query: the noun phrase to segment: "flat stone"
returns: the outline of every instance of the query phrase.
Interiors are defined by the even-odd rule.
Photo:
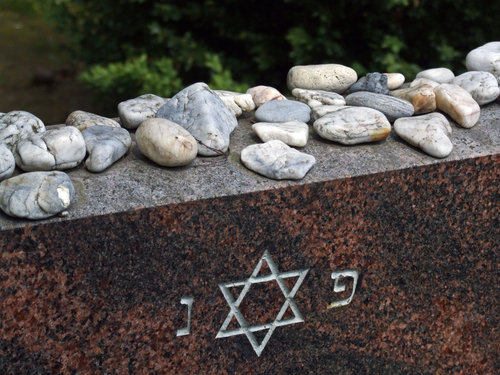
[[[298,101],[292,100],[288,100],[284,101],[272,101],[265,103],[256,110],[255,115],[255,120],[258,122],[265,122],[280,123],[294,121],[305,122],[307,123],[310,119],[310,115],[311,109],[308,105]]]
[[[495,100],[500,95],[500,89],[496,77],[492,74],[488,72],[472,71],[461,74],[454,78],[450,83],[461,87],[468,92],[479,105],[485,105]]]
[[[232,131],[237,127],[238,123],[236,117],[231,111],[213,91],[204,83],[195,83],[176,94],[170,101],[160,108],[157,114],[157,118],[164,118],[173,122],[181,126],[185,129],[195,138],[198,143],[198,154],[206,156],[214,156],[227,151]]]
[[[235,114],[238,118],[243,112],[249,112],[255,109],[255,104],[250,94],[243,94],[235,92],[222,90],[213,90],[221,99]]]
[[[153,94],[146,94],[138,97],[139,98],[132,99],[119,103],[118,110],[122,125],[128,129],[136,129],[140,124],[148,119],[155,117],[159,108],[170,100],[162,98]]]
[[[469,71],[481,71],[488,72],[492,74],[498,79],[500,76],[500,42],[491,42],[470,51],[466,57],[466,66]]]
[[[87,128],[98,125],[114,127],[121,127],[118,122],[108,118],[87,112],[78,110],[71,113],[66,120],[66,126],[75,126],[78,130],[82,131]]]
[[[433,87],[429,85],[423,84],[424,85],[417,86],[391,91],[391,96],[392,96],[407,100],[413,105],[414,109],[414,115],[418,115],[427,113],[432,112],[436,109],[436,99]]]
[[[13,152],[17,166],[25,171],[39,171],[60,170],[69,169],[77,166],[84,158],[86,154],[85,141],[80,131],[72,126],[64,126],[62,127],[48,130],[42,133],[32,134],[18,142]]]
[[[0,143],[0,181],[7,179],[11,177],[14,171],[15,167],[15,159],[11,151],[4,143]]]
[[[369,73],[364,77],[357,82],[350,86],[349,91],[351,93],[362,91],[378,93],[379,94],[389,95],[390,91],[387,85],[388,78],[386,75],[376,72],[372,73]]]
[[[309,127],[305,122],[291,121],[293,122],[277,123],[262,122],[251,125],[253,130],[264,143],[271,140],[279,140],[290,146],[300,147],[304,147],[307,143],[309,135]]]
[[[300,101],[309,105],[310,109],[316,107],[320,105],[345,105],[345,100],[343,96],[339,94],[322,90],[310,90],[304,89],[296,88],[292,90],[292,95]]]
[[[429,155],[439,158],[445,158],[451,153],[453,146],[450,138],[452,130],[450,125],[445,116],[439,113],[432,113],[426,115],[410,118],[402,118],[395,121],[394,128],[397,134],[403,139],[409,143],[421,149]]]
[[[315,121],[313,126],[316,131],[322,138],[347,145],[351,145],[360,143],[381,141],[390,134],[391,126],[384,114],[374,109],[361,107],[348,107],[328,114]]]
[[[403,85],[405,81],[405,77],[403,74],[399,73],[383,73],[387,78],[387,86],[389,90],[393,90],[397,89]]]
[[[255,107],[259,107],[265,103],[270,101],[279,100],[287,100],[287,98],[283,95],[276,89],[272,87],[266,86],[256,86],[247,90],[247,94],[251,95],[252,99],[254,103]]]
[[[136,135],[136,140],[140,151],[149,159],[160,165],[170,167],[184,166],[192,162],[198,153],[198,146],[194,137],[185,129],[181,126],[171,121],[161,118],[146,120],[137,130]]]
[[[416,76],[416,78],[427,78],[439,83],[447,83],[451,81],[455,76],[453,72],[449,69],[440,67],[442,68],[435,68],[426,70],[419,72]]]
[[[70,179],[66,173],[58,171],[50,172],[37,172],[25,173],[9,179],[5,180],[0,183],[0,207],[7,215],[15,217],[31,219],[42,219],[50,217],[68,209],[75,196],[75,191]]]
[[[439,85],[439,83],[431,79],[425,78],[418,78],[411,82],[410,87],[420,86],[424,84],[430,85],[433,88]]]
[[[315,121],[320,118],[330,113],[335,112],[341,109],[348,108],[348,107],[344,105],[340,106],[332,105],[321,105],[323,106],[319,106],[312,108],[311,113],[311,117],[312,121]]]
[[[279,140],[272,140],[265,143],[248,146],[241,151],[241,160],[246,167],[251,170],[270,178],[278,180],[287,179],[302,179],[315,163],[316,161],[314,157],[296,150]]]
[[[357,81],[357,74],[353,69],[339,64],[321,64],[317,65],[295,66],[290,69],[287,76],[287,85],[290,90],[297,88],[316,90],[321,90],[335,92],[341,94]]]
[[[95,125],[83,130],[82,135],[85,141],[86,149],[89,154],[89,156],[85,162],[85,165],[88,170],[96,173],[101,172],[110,166],[126,154],[131,147],[132,141],[130,134],[126,129],[101,125]]]
[[[346,104],[350,106],[367,107],[380,111],[385,115],[390,122],[394,122],[397,119],[403,117],[409,117],[413,115],[414,111],[414,107],[409,101],[395,97],[393,97],[386,95],[369,92],[360,91],[351,94],[346,97]]]
[[[34,134],[44,132],[46,130],[43,122],[39,118],[28,112],[24,111],[13,111],[8,113],[0,114],[0,143],[5,143],[10,150],[12,151],[18,141],[26,137],[30,134]]]
[[[480,108],[478,104],[467,91],[459,86],[451,84],[441,84],[434,88],[436,98],[437,108],[446,113],[462,127],[467,128],[473,127],[479,119],[480,115]]]

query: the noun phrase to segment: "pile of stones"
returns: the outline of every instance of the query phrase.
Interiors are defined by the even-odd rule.
[[[43,219],[57,214],[64,215],[75,197],[75,190],[68,175],[62,171],[76,167],[85,160],[85,168],[94,173],[101,172],[127,154],[132,144],[130,131],[134,131],[138,148],[149,159],[162,166],[173,167],[188,165],[199,155],[208,156],[227,155],[232,131],[238,126],[237,116],[255,111],[252,129],[263,142],[245,147],[241,153],[241,162],[249,169],[272,179],[302,179],[315,163],[315,158],[296,149],[307,145],[310,124],[319,136],[330,141],[346,145],[381,141],[388,136],[392,128],[403,140],[436,158],[448,157],[453,147],[450,137],[452,128],[446,114],[460,127],[471,128],[478,122],[481,106],[496,100],[500,93],[498,81],[500,74],[500,42],[491,42],[472,51],[466,57],[467,73],[457,76],[446,67],[421,71],[410,84],[405,84],[404,75],[397,73],[371,73],[359,79],[354,69],[338,64],[295,66],[288,73],[287,84],[293,95],[289,100],[274,88],[266,86],[252,87],[245,93],[212,90],[204,83],[193,84],[168,99],[149,94],[118,104],[119,119],[111,119],[81,111],[70,113],[65,125],[50,126],[47,130],[41,120],[29,112],[17,111],[0,114],[0,208],[9,216],[33,219]],[[12,177],[16,166],[25,173]]]

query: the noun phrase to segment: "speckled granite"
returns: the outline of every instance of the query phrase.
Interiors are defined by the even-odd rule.
[[[2,216],[0,238],[0,374],[194,374],[497,374],[500,370],[500,289],[497,284],[500,274],[500,108],[495,104],[483,108],[480,123],[472,130],[453,128],[454,152],[445,160],[432,159],[393,135],[381,144],[348,147],[335,145],[313,136],[303,151],[313,154],[319,162],[302,181],[272,181],[244,169],[237,160],[243,146],[257,141],[244,120],[233,137],[230,159],[198,159],[194,165],[177,169],[155,168],[134,148],[124,161],[99,176],[78,168],[69,173],[80,195],[69,216],[31,223]],[[248,280],[266,250],[281,273],[309,270],[293,298],[304,322],[276,327],[259,358],[245,335],[216,338],[231,310],[219,284]],[[239,308],[250,326],[272,323],[286,299],[275,281],[252,285]],[[355,269],[361,274],[351,305],[327,310],[328,303],[350,297],[352,282],[343,293],[335,293],[331,272]],[[188,306],[181,304],[182,297],[194,297],[190,335],[177,336],[177,330],[186,327]],[[289,277],[284,281],[291,290],[298,277]],[[237,300],[241,287],[230,288]],[[259,343],[266,331],[254,333]],[[294,318],[290,308],[282,319]],[[234,320],[227,329],[240,328]],[[261,275],[271,272],[264,266]]]

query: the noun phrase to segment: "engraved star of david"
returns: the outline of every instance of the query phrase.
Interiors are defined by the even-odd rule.
[[[215,338],[223,338],[238,335],[245,334],[257,355],[260,356],[276,327],[284,326],[292,324],[305,322],[293,298],[300,287],[309,269],[305,270],[280,273],[276,265],[272,259],[268,251],[265,251],[252,274],[247,280],[236,282],[231,282],[219,284],[220,288],[231,310]],[[270,323],[254,326],[250,326],[245,318],[239,309],[240,305],[252,284],[274,281],[276,280],[285,298],[285,301],[275,320]],[[264,260],[266,261],[271,271],[270,275],[257,277],[260,271]],[[244,286],[236,302],[228,288],[239,287]],[[292,277],[298,277],[293,289],[289,291],[284,279]],[[268,331],[261,343],[259,344],[253,332],[261,331],[267,329]],[[230,330],[226,330],[234,316],[236,318],[241,328]],[[282,319],[289,306],[294,315],[293,318],[282,320]]]

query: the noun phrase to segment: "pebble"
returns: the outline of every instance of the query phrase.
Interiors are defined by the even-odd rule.
[[[4,143],[0,143],[0,181],[7,179],[11,177],[14,171],[15,167],[15,159],[11,151]]]
[[[55,215],[68,209],[75,197],[75,189],[70,179],[66,173],[58,171],[53,171],[49,172],[37,172],[25,173],[9,179],[5,180],[0,183],[0,207],[7,215],[15,217],[31,219],[44,219]]]
[[[64,126],[57,128],[48,130],[42,133],[32,134],[18,142],[13,152],[17,166],[25,171],[47,171],[56,169],[61,170],[76,167],[84,158],[86,154],[85,141],[80,131],[72,126]]]
[[[198,153],[198,146],[194,137],[185,129],[181,126],[171,121],[161,118],[146,120],[137,130],[136,135],[136,141],[140,151],[149,159],[162,166],[173,167],[183,166],[192,162],[196,157]]]
[[[257,86],[251,88],[247,90],[247,94],[250,94],[254,103],[255,107],[259,107],[265,103],[270,101],[279,100],[287,100],[287,98],[283,95],[276,89],[272,87],[266,86]]]
[[[403,85],[405,81],[405,77],[403,74],[399,73],[385,73],[383,74],[387,76],[387,86],[389,90],[393,90],[397,89]]]
[[[314,122],[313,126],[316,131],[322,138],[347,145],[351,145],[360,143],[381,141],[390,134],[391,126],[384,114],[374,109],[362,107],[346,107],[346,108],[338,110],[322,117]]]
[[[482,71],[491,73],[498,79],[500,76],[500,42],[491,42],[470,51],[466,57],[466,66],[469,71]]]
[[[272,101],[265,103],[256,110],[255,115],[255,121],[260,122],[267,122],[278,123],[294,121],[305,122],[307,123],[310,119],[311,108],[308,105],[298,101],[292,100],[287,100],[285,101]]]
[[[361,91],[350,94],[346,98],[346,104],[350,106],[368,107],[382,112],[390,122],[393,122],[397,119],[403,117],[411,117],[414,112],[414,107],[409,101],[395,97],[371,92]]]
[[[424,84],[430,85],[433,88],[439,85],[439,83],[433,80],[426,78],[418,78],[411,82],[410,87],[420,86]]]
[[[292,90],[292,95],[300,101],[307,104],[312,108],[316,107],[320,105],[345,105],[345,100],[343,96],[337,93],[320,90],[310,90],[304,89],[296,88]]]
[[[221,99],[234,113],[237,117],[241,116],[243,112],[249,112],[255,109],[255,104],[250,94],[243,94],[235,92],[222,90],[213,90]]]
[[[307,143],[309,135],[309,127],[305,122],[291,121],[293,122],[276,123],[262,122],[254,124],[252,126],[253,131],[257,134],[262,141],[265,142],[272,140],[279,140],[290,146],[300,147],[304,147]]]
[[[376,72],[372,73],[369,73],[364,77],[354,84],[349,88],[349,92],[352,93],[362,91],[372,92],[380,94],[389,95],[390,91],[387,84],[388,80],[387,75]]]
[[[473,127],[479,119],[480,115],[480,108],[478,104],[467,91],[459,86],[451,84],[441,84],[434,89],[436,97],[437,108],[446,113],[462,127],[467,128]]]
[[[79,110],[78,110],[71,113],[68,117],[65,122],[67,126],[73,126],[82,131],[87,128],[97,125],[101,125],[113,127],[121,127],[117,121],[91,113]]]
[[[241,155],[241,160],[246,167],[251,170],[270,178],[279,180],[286,179],[302,179],[316,162],[314,156],[295,150],[279,140],[272,140],[262,144],[257,144],[249,146],[242,150]]]
[[[136,129],[140,124],[148,119],[155,117],[159,108],[165,104],[169,99],[162,98],[153,94],[146,94],[134,99],[132,99],[119,103],[118,108],[119,117],[123,126],[128,129]]]
[[[451,127],[445,116],[439,113],[433,113],[425,115],[411,118],[402,118],[395,121],[394,128],[397,134],[403,139],[409,143],[421,149],[429,155],[439,158],[445,158],[451,153],[453,146],[449,137],[451,136]]]
[[[417,86],[391,91],[391,96],[397,97],[402,99],[407,100],[413,105],[414,109],[414,115],[418,115],[427,113],[432,112],[436,109],[436,99],[433,87],[429,85],[423,84],[424,85]]]
[[[85,141],[86,149],[89,154],[89,156],[85,162],[85,165],[88,170],[95,173],[101,172],[110,166],[127,153],[131,146],[132,142],[131,136],[127,130],[123,128],[112,127],[104,125],[94,125],[82,131],[82,135]]]
[[[432,68],[434,69],[430,69],[419,72],[416,76],[416,78],[425,78],[430,79],[438,83],[447,83],[451,81],[455,76],[453,72],[450,69],[446,68]]]
[[[195,83],[179,92],[167,103],[160,108],[157,114],[157,118],[164,118],[173,122],[181,126],[189,132],[195,138],[198,143],[202,142],[203,144],[198,145],[198,154],[206,156],[214,156],[226,151],[229,147],[230,135],[238,125],[237,119],[231,111],[213,91],[204,83]]]
[[[324,106],[320,106],[313,108],[312,107],[311,114],[312,121],[315,121],[320,118],[330,113],[337,111],[341,109],[347,108],[347,106],[343,105],[342,106],[330,105],[322,105]]]
[[[44,123],[39,118],[28,112],[24,111],[13,111],[8,113],[0,114],[0,143],[5,143],[10,150],[13,150],[18,141],[26,137],[31,134],[44,132],[46,131]]]
[[[317,65],[295,66],[290,69],[287,76],[287,85],[290,90],[297,88],[316,90],[321,90],[334,92],[341,94],[357,81],[357,74],[352,68],[337,64],[321,64]]]
[[[454,78],[450,83],[461,87],[468,92],[479,105],[485,105],[495,100],[500,95],[500,89],[497,80],[493,74],[487,72],[471,71],[462,74]]]

